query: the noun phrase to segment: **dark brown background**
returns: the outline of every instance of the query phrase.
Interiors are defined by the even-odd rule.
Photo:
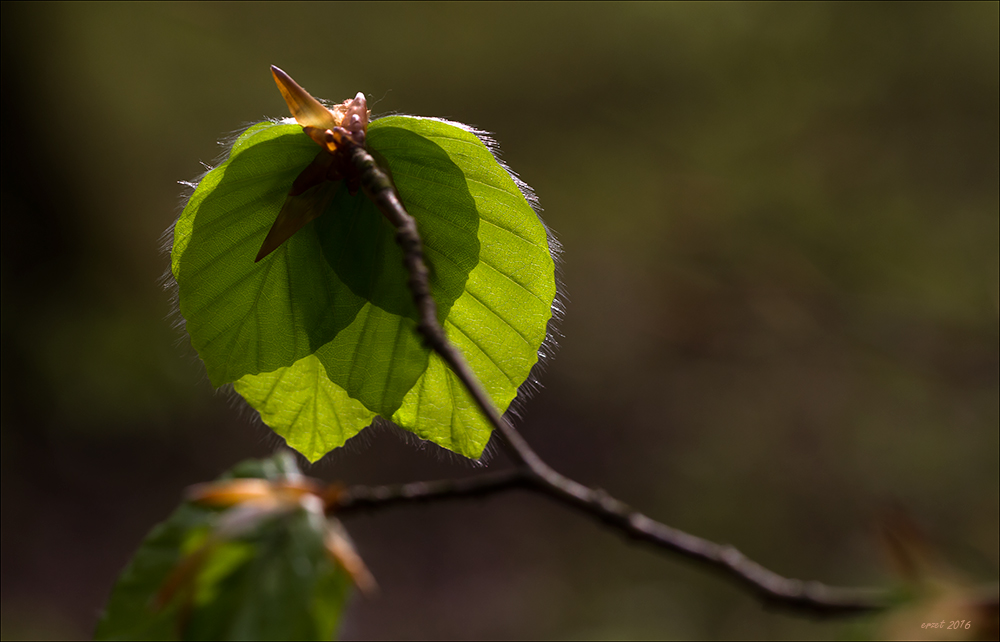
[[[889,506],[904,506],[949,564],[976,580],[996,581],[1000,538],[998,454],[998,4],[897,5],[475,4],[464,5],[4,4],[2,22],[2,637],[88,636],[114,579],[148,529],[173,509],[185,485],[209,479],[242,458],[271,453],[280,441],[210,387],[186,339],[170,328],[168,295],[156,284],[167,263],[158,238],[179,212],[179,180],[194,178],[221,151],[214,141],[245,123],[286,113],[267,66],[277,63],[317,96],[338,101],[364,90],[375,111],[448,117],[496,132],[507,160],[539,194],[547,220],[565,245],[564,275],[570,301],[560,349],[519,426],[556,469],[599,486],[669,524],[737,546],[780,573],[852,585],[892,580],[875,528]],[[347,614],[343,635],[360,638],[609,637],[781,638],[842,636],[846,625],[772,613],[716,577],[634,545],[569,511],[532,496],[513,494],[477,503],[405,508],[350,519],[347,524],[384,591],[378,600],[357,600]],[[471,474],[472,467],[384,432],[365,437],[311,469],[320,477],[377,483]]]

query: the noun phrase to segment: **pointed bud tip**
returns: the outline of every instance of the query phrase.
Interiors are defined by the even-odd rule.
[[[273,77],[292,115],[300,125],[328,129],[338,126],[339,122],[333,114],[286,73],[275,65],[271,69]]]
[[[294,82],[287,73],[275,65],[271,65],[270,69],[275,80],[281,84],[287,84],[289,81]]]

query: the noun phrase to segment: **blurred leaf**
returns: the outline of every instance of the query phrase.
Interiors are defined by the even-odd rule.
[[[185,502],[147,537],[117,582],[95,634],[95,639],[332,639],[351,585],[350,574],[331,560],[324,543],[328,527],[322,515],[291,503],[270,511],[237,507],[221,513]],[[278,456],[273,459],[241,463],[227,477],[258,477],[275,481],[299,474],[290,456]],[[239,533],[231,528],[237,522],[244,527]]]
[[[364,194],[350,195],[341,184],[326,212],[257,264],[253,261],[296,176],[313,160],[317,146],[295,125],[268,122],[252,126],[237,139],[227,161],[204,176],[175,227],[172,269],[180,290],[180,306],[193,341],[215,386],[235,381],[235,388],[288,443],[314,462],[358,432],[378,414],[423,437],[468,457],[480,457],[491,429],[443,363],[429,352],[415,332],[416,315],[393,229]],[[443,121],[397,116],[373,121],[368,131],[368,146],[390,171],[404,205],[418,221],[431,271],[431,285],[447,335],[463,352],[499,408],[505,411],[538,358],[555,296],[554,266],[546,230],[517,184],[475,132]]]
[[[927,585],[909,601],[887,614],[877,634],[880,639],[895,640],[978,640],[996,639],[989,636],[991,619],[985,609],[981,598],[972,587],[956,584],[940,583],[932,587]]]
[[[179,638],[176,620],[179,614],[179,605],[175,604],[159,609],[154,604],[155,597],[170,574],[184,556],[183,547],[198,530],[206,528],[213,512],[184,503],[164,522],[156,526],[146,539],[119,578],[95,632],[95,639],[102,640],[170,640]]]
[[[887,557],[895,573],[901,580],[895,592],[894,605],[884,612],[862,620],[848,628],[851,639],[922,640],[996,640],[998,599],[995,587],[991,590],[977,585],[946,561],[907,512],[894,505],[882,518],[882,537]]]
[[[213,553],[212,560],[221,570],[208,566],[202,571],[193,611],[184,630],[184,639],[295,639],[332,640],[351,585],[350,577],[330,560],[324,547],[322,530],[312,514],[299,510],[284,518],[267,522],[251,539],[225,543]]]

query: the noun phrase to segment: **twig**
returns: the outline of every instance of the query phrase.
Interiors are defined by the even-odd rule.
[[[336,501],[327,506],[329,510],[339,516],[414,503],[429,503],[435,501],[478,498],[517,489],[535,491],[582,511],[635,539],[658,548],[672,551],[699,562],[739,583],[773,606],[825,615],[844,615],[878,610],[887,606],[887,593],[876,589],[849,589],[832,587],[819,583],[785,578],[756,563],[731,546],[722,546],[659,523],[619,502],[600,490],[591,490],[594,496],[593,502],[567,501],[565,496],[523,467],[512,470],[461,479],[451,479],[380,486],[352,486],[339,492]]]
[[[530,485],[530,478],[518,469],[493,473],[489,473],[468,478],[405,483],[407,484],[376,486],[352,486],[337,492],[335,500],[327,504],[327,510],[340,516],[354,512],[379,509],[396,505],[412,503],[427,503],[440,500],[477,498],[518,488],[524,488]]]
[[[409,275],[408,284],[419,315],[418,331],[431,349],[441,356],[462,382],[490,423],[504,438],[507,449],[518,468],[514,473],[502,473],[465,480],[446,480],[382,487],[348,489],[338,510],[440,499],[481,496],[518,487],[536,490],[586,513],[636,539],[706,564],[744,586],[772,605],[832,615],[875,611],[887,606],[887,594],[878,590],[833,588],[817,582],[807,582],[783,577],[753,561],[731,546],[723,546],[662,524],[636,511],[599,489],[592,489],[562,475],[546,464],[496,408],[461,354],[447,339],[437,318],[416,221],[403,207],[389,177],[362,146],[351,146],[350,161],[365,192],[396,229],[396,240],[404,254],[404,263]]]

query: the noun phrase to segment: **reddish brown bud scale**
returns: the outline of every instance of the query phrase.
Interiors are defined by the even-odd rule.
[[[363,93],[358,93],[353,99],[347,100],[331,109],[327,108],[278,67],[271,66],[272,75],[291,113],[306,134],[324,150],[296,179],[281,210],[262,244],[254,262],[258,262],[271,253],[303,227],[322,213],[332,200],[335,190],[323,188],[321,183],[343,179],[338,167],[347,165],[337,152],[346,146],[364,144],[370,113]]]

